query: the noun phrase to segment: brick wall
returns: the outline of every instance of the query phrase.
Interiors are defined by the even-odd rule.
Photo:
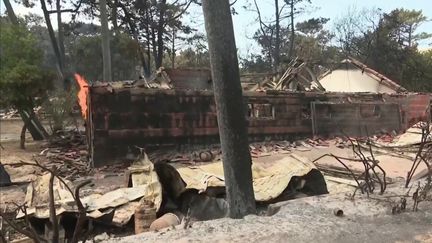
[[[407,96],[406,114],[407,118],[407,127],[409,127],[420,121],[430,120],[430,105],[431,99],[430,95],[409,95],[411,96]]]
[[[211,91],[174,90],[162,90],[138,88],[115,88],[108,85],[90,87],[89,108],[89,118],[87,122],[87,131],[90,147],[90,153],[95,166],[99,166],[112,162],[115,157],[124,156],[130,147],[139,146],[146,147],[150,145],[167,144],[211,143],[218,143],[218,134],[216,110]],[[426,95],[409,94],[404,95],[327,93],[266,91],[268,92],[244,92],[244,101],[249,126],[248,131],[251,140],[262,140],[266,138],[281,139],[293,139],[300,136],[311,136],[313,132],[312,118],[315,113],[315,128],[317,135],[330,135],[339,133],[339,127],[343,127],[351,135],[365,135],[363,127],[368,126],[368,133],[374,133],[383,130],[403,130],[415,121],[428,118],[430,97]],[[331,119],[326,119],[326,108],[315,107],[315,111],[310,110],[313,102],[332,104],[333,110]]]
[[[313,131],[314,135],[326,136],[347,134],[351,136],[365,136],[383,132],[388,133],[392,131],[399,131],[403,129],[402,120],[400,119],[400,113],[399,104],[395,103],[374,102],[350,103],[316,102],[312,102],[313,110]]]

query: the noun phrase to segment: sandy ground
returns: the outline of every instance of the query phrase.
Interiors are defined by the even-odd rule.
[[[22,120],[19,118],[14,118],[12,119],[6,119],[8,120],[2,119],[0,121],[0,140],[2,144],[6,142],[19,141],[22,128],[23,124]],[[26,140],[30,139],[31,141],[31,136],[29,132],[27,130],[26,135]]]
[[[152,232],[121,238],[105,239],[106,242],[226,242],[378,242],[432,242],[432,202],[422,203],[417,212],[408,211],[393,216],[390,212],[392,204],[387,201],[386,197],[372,196],[380,199],[369,199],[364,196],[358,196],[353,200],[346,199],[346,195],[340,194],[338,195],[330,195],[310,197],[279,203],[271,206],[277,213],[272,216],[247,216],[243,219],[224,219],[202,222],[195,222],[191,228],[185,229],[181,226],[159,232]],[[345,212],[343,217],[338,217],[332,212],[336,209],[341,209]],[[399,188],[390,189],[386,195],[394,195],[401,192]],[[412,205],[409,200],[408,207]]]
[[[412,165],[412,161],[408,159],[402,158],[386,155],[382,155],[375,153],[374,155],[376,159],[380,162],[380,164],[387,173],[387,177],[394,178],[405,178],[407,173]],[[349,148],[338,148],[334,145],[331,144],[329,147],[312,148],[308,151],[294,151],[295,153],[305,157],[313,161],[318,158],[324,154],[332,154],[343,157],[354,158],[355,156],[354,152]],[[330,157],[325,157],[317,161],[318,164],[330,165],[341,166],[334,158]],[[354,162],[350,162],[346,161],[347,166],[351,169],[355,170],[364,171],[362,163]],[[417,172],[419,172],[427,168],[423,163],[418,167]],[[364,152],[366,156],[370,156],[369,153]]]
[[[28,185],[25,183],[35,179],[40,172],[40,170],[31,166],[26,166],[16,167],[10,165],[21,161],[19,160],[28,161],[32,161],[33,156],[37,155],[41,149],[41,143],[32,141],[30,134],[27,132],[27,141],[25,150],[19,149],[19,136],[21,129],[22,121],[18,120],[0,121],[1,141],[2,148],[0,148],[0,161],[5,167],[11,178],[11,181],[18,184],[7,187],[0,188],[0,204],[1,210],[5,210],[8,211],[15,207],[12,203],[16,203],[20,204],[24,202],[26,186]]]

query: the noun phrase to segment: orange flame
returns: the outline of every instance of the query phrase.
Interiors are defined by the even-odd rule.
[[[81,108],[82,115],[84,119],[87,119],[87,105],[88,87],[88,83],[85,79],[85,78],[78,74],[74,74],[75,78],[80,88],[79,92],[78,93],[78,98],[79,104]]]

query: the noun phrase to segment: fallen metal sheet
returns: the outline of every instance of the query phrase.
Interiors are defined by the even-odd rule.
[[[152,164],[148,159],[144,159],[132,166],[132,177],[134,187],[122,188],[102,194],[92,194],[82,198],[81,201],[86,209],[89,217],[96,219],[108,214],[114,213],[111,223],[120,226],[126,224],[130,219],[134,213],[136,208],[139,204],[138,200],[141,199],[152,202],[158,211],[162,201],[162,187]],[[50,174],[46,174],[37,180],[29,185],[26,196],[26,202],[29,207],[27,210],[28,216],[45,219],[49,218],[48,195],[48,186]],[[62,183],[55,179],[54,184],[54,193],[56,210],[56,214],[59,215],[65,212],[78,212],[77,208],[71,194]],[[24,213],[18,213],[17,218],[23,217]]]
[[[145,185],[141,186],[128,188],[121,188],[107,193],[102,195],[94,194],[88,196],[81,199],[83,206],[87,208],[87,212],[92,212],[97,210],[109,208],[115,208],[122,205],[126,204],[132,201],[136,200],[145,196],[151,187]],[[33,217],[40,218],[49,218],[49,208],[47,203],[28,204],[31,205],[27,211],[28,215]],[[56,214],[59,215],[65,212],[78,212],[74,200],[69,198],[66,200],[55,200],[56,210]],[[101,216],[107,214],[107,212],[97,212],[93,213],[90,213],[89,216],[98,217],[97,215]],[[29,191],[34,195],[38,195],[38,191],[33,189]],[[24,216],[21,212],[16,218],[20,218]],[[154,198],[158,197],[158,195],[155,195]]]
[[[316,169],[315,165],[307,159],[297,155],[291,154],[279,160],[273,161],[269,161],[258,163],[254,162],[252,165],[253,184],[256,201],[262,202],[269,201],[276,198],[282,194],[294,176],[302,177],[306,175],[314,169]],[[185,166],[181,164],[175,164],[173,165],[178,171],[189,189],[196,189],[202,192],[211,187],[225,187],[222,162],[215,162],[192,166]]]
[[[82,199],[83,204],[87,209],[88,211],[92,211],[105,208],[117,207],[119,206],[138,199],[143,197],[149,189],[149,187],[145,185],[141,186],[135,187],[117,189],[117,190],[109,192],[103,195],[96,195],[96,197],[86,197]]]
[[[28,185],[26,197],[26,202],[30,205],[34,205],[47,204],[49,200],[49,182],[51,175],[47,173],[37,178],[38,179],[33,182]],[[54,197],[55,201],[69,201],[74,199],[64,184],[60,182],[57,178],[54,178],[53,185],[54,193]],[[73,183],[67,180],[63,180],[70,188]]]
[[[38,215],[43,216],[40,218],[48,218],[49,216],[48,200],[49,196],[49,186],[50,174],[46,173],[35,180],[28,185],[26,194],[25,199],[25,204],[30,206],[27,209],[27,213],[29,216],[34,215]],[[67,211],[66,207],[59,206],[63,204],[67,205],[67,207],[71,207],[71,203],[73,203],[73,198],[69,191],[67,190],[65,185],[56,178],[54,178],[53,184],[55,204],[56,210],[56,214],[59,215]],[[16,217],[21,218],[25,216],[21,210]],[[71,185],[70,181],[64,180],[68,185]]]

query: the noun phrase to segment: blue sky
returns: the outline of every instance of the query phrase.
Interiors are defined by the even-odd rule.
[[[330,20],[326,26],[327,29],[332,30],[334,29],[334,21],[346,14],[348,10],[354,8],[358,10],[365,8],[379,8],[386,13],[396,8],[401,8],[422,10],[425,16],[432,19],[432,0],[312,0],[312,4],[307,5],[307,12],[297,17],[297,21],[302,21],[314,17],[323,17],[330,18]],[[239,15],[235,16],[233,21],[236,35],[237,45],[240,50],[240,54],[244,55],[249,51],[255,52],[257,47],[255,43],[250,38],[258,26],[256,22],[256,14],[251,12],[239,11]],[[257,0],[262,9],[261,11],[263,15],[272,16],[274,10],[272,4],[273,0]],[[429,21],[419,28],[419,32],[432,32],[432,21]],[[427,43],[421,43],[422,47],[428,46],[432,41],[431,39]],[[238,0],[244,2],[247,0]]]
[[[329,23],[325,27],[333,31],[334,21],[347,13],[348,9],[353,8],[360,10],[364,8],[380,8],[383,12],[388,12],[396,8],[404,8],[409,9],[422,10],[425,16],[432,19],[432,0],[312,0],[312,4],[307,5],[307,12],[297,17],[296,21],[300,21],[315,17],[323,17],[330,18]],[[253,3],[253,0],[238,0],[235,7],[239,14],[234,16],[233,19],[237,45],[240,55],[244,56],[252,52],[256,53],[260,51],[258,47],[251,38],[254,32],[257,30],[258,26],[255,13],[241,8],[248,3]],[[203,17],[199,6],[196,6],[189,10],[191,14],[187,19],[196,28],[200,31],[204,31]],[[271,18],[273,11],[272,4],[275,0],[256,0],[260,6],[261,11],[265,18]],[[13,5],[17,14],[22,15],[31,12],[42,15],[40,8],[38,5],[33,9],[27,9],[14,3]],[[419,31],[432,33],[432,20],[420,26]],[[428,40],[427,42],[421,43],[421,47],[428,47],[432,42],[432,40]],[[0,5],[2,13],[5,11],[2,0]],[[88,21],[98,24],[98,19]],[[52,18],[53,24],[57,24],[55,18]]]

